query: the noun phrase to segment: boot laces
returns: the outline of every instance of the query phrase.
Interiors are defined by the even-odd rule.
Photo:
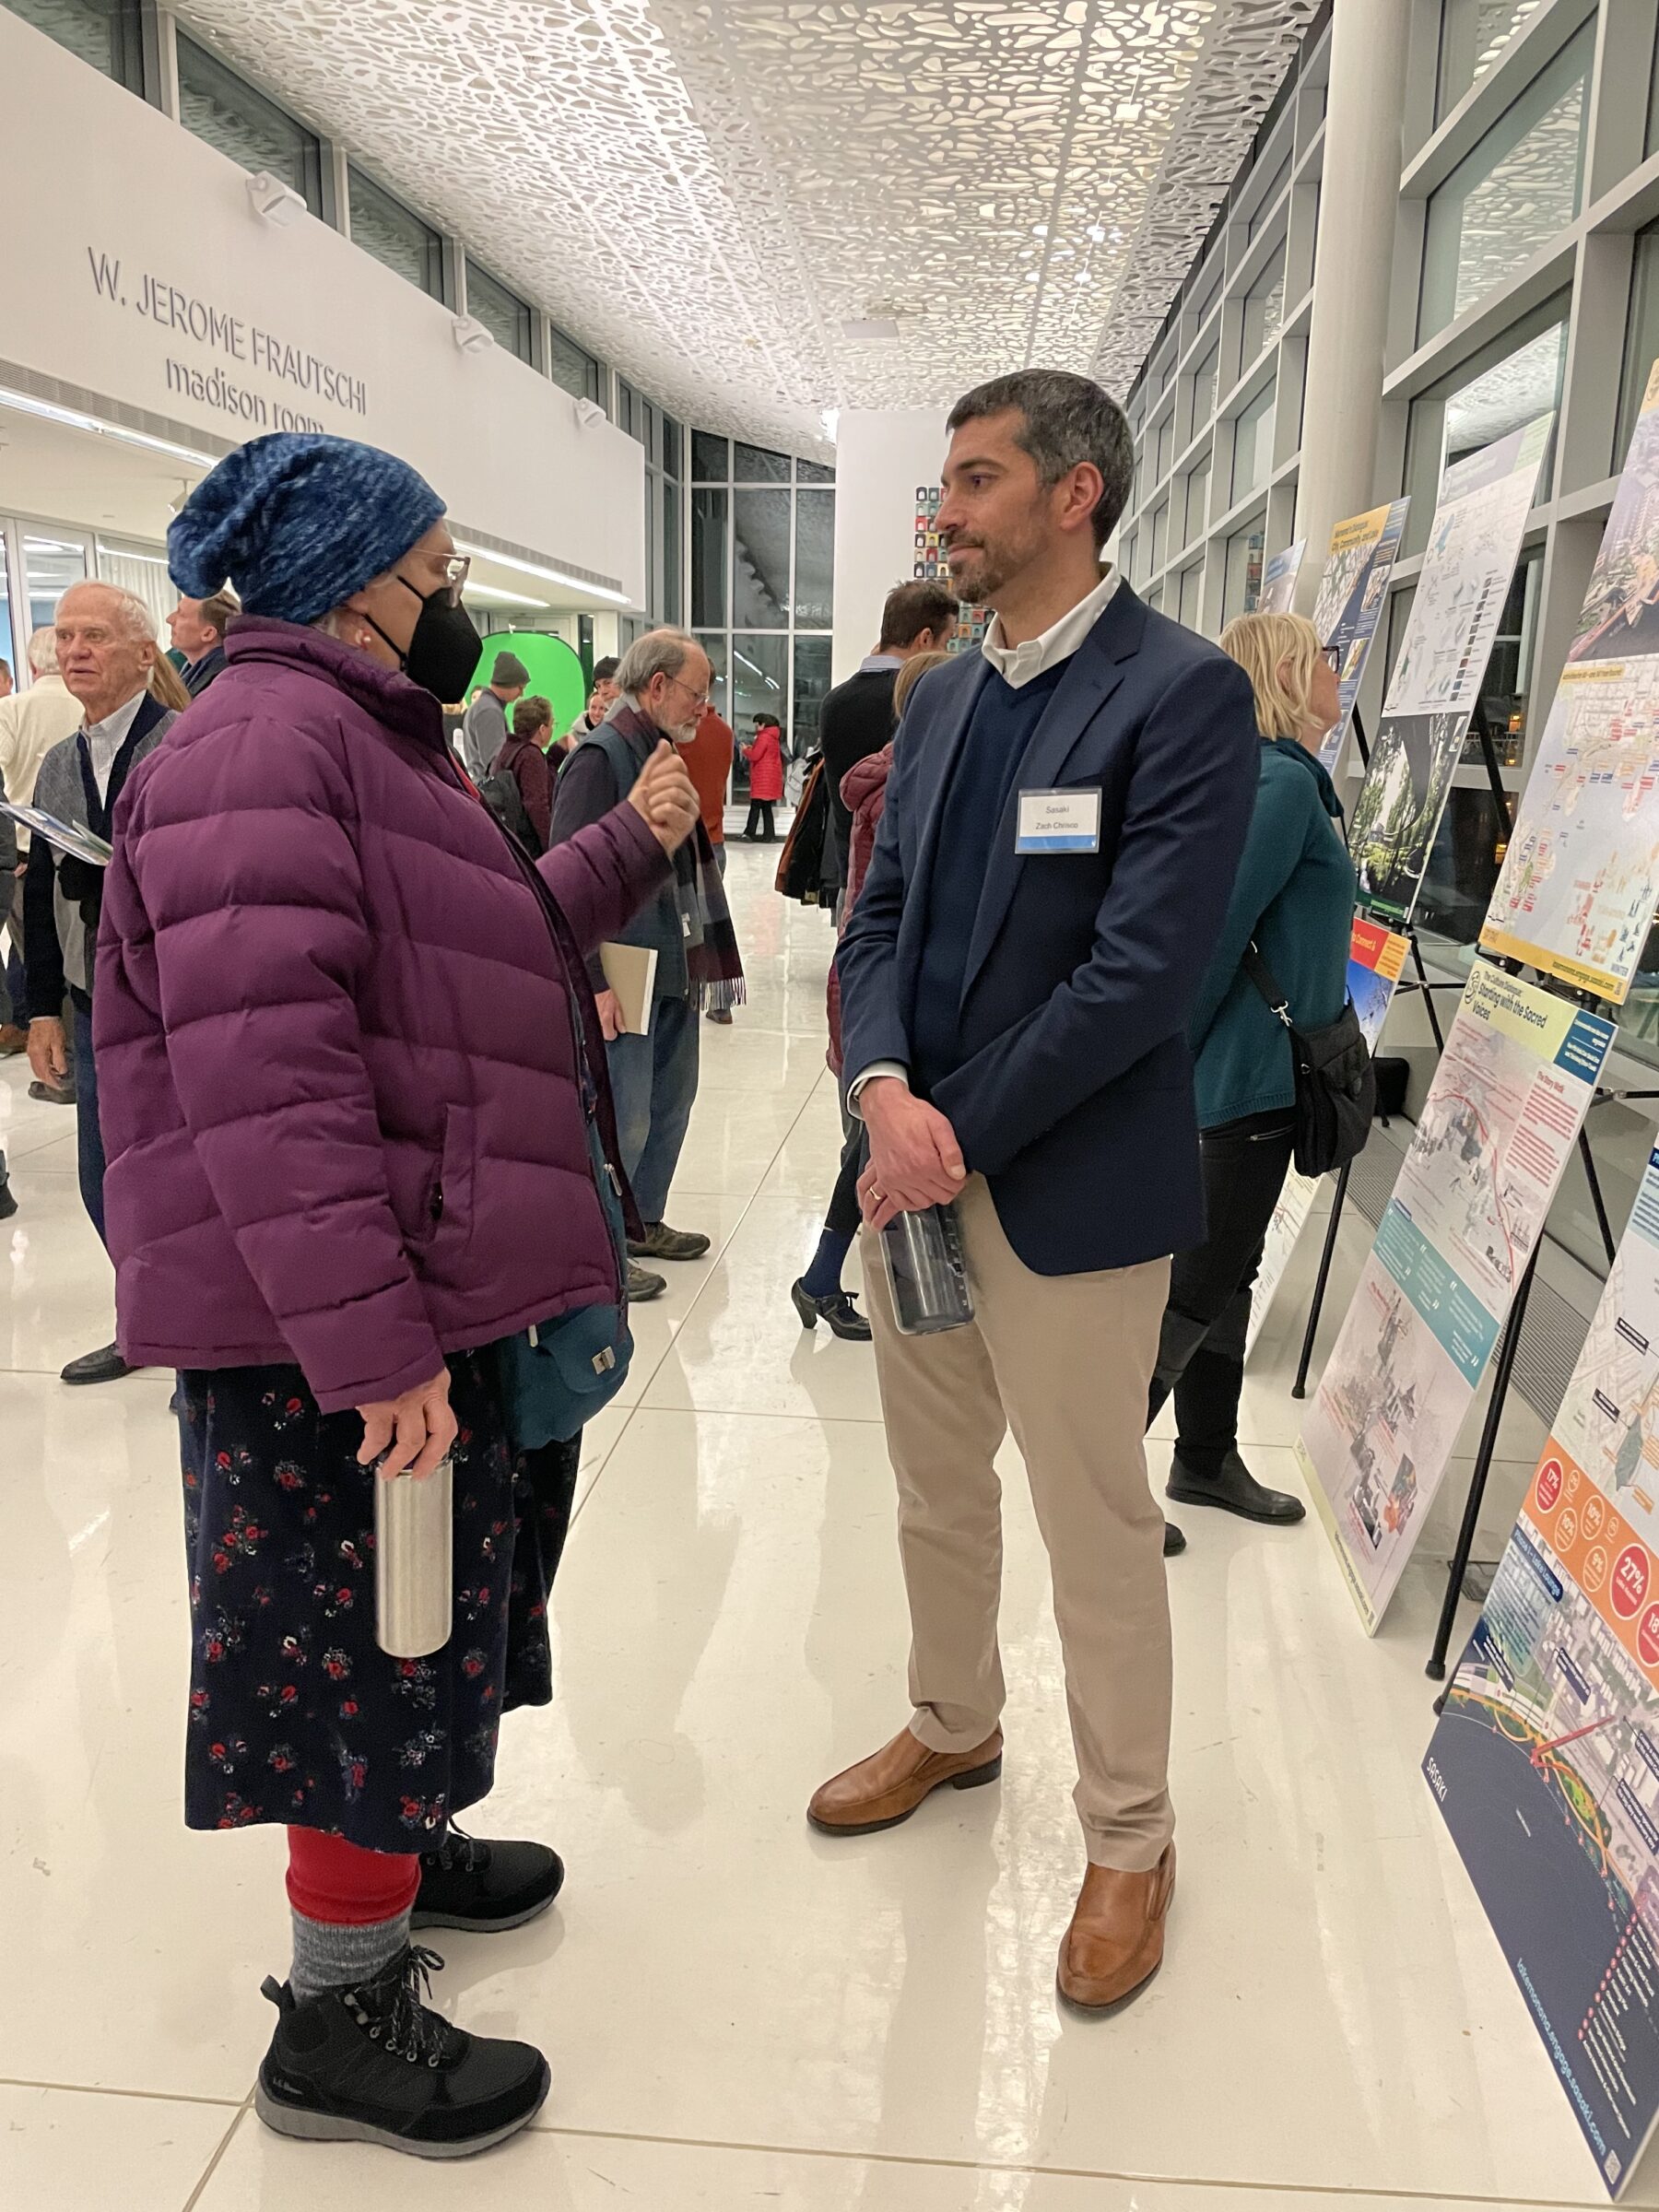
[[[358,2022],[392,2056],[436,2069],[458,2053],[459,2034],[429,2006],[431,1972],[444,1968],[441,1956],[424,1947],[410,1945],[372,1983],[345,1992],[345,2000]]]

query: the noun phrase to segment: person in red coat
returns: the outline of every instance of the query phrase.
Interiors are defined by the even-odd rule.
[[[751,807],[744,834],[745,841],[774,842],[773,806],[782,798],[784,790],[781,728],[775,718],[762,712],[755,716],[755,733],[743,750],[749,769]]]

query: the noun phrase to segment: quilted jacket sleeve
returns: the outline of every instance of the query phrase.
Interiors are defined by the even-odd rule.
[[[555,830],[560,840],[537,864],[584,955],[594,954],[601,943],[618,935],[645,902],[657,894],[670,873],[671,862],[636,809],[625,802],[612,806],[597,818],[567,835],[556,819]],[[561,794],[571,770],[567,769],[558,786]]]
[[[247,1266],[324,1412],[393,1397],[436,1374],[443,1359],[392,1208],[357,1005],[369,951],[352,783],[325,735],[257,720],[225,730],[222,742],[194,748],[186,772],[145,778],[124,830],[123,909],[135,900],[153,936],[156,982],[172,1083],[209,1186]],[[119,915],[106,918],[105,941],[126,927]]]

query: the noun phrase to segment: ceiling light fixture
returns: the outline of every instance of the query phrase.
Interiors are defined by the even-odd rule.
[[[218,458],[171,441],[105,421],[78,410],[64,407],[5,387],[0,387],[0,406],[68,427],[105,436],[149,451],[161,453],[211,470]]]
[[[851,345],[897,345],[900,335],[897,319],[875,317],[844,319],[840,325],[842,340]]]
[[[277,227],[287,227],[309,211],[305,200],[289,185],[268,171],[261,171],[247,177],[246,185],[251,206],[258,218]]]
[[[98,541],[98,548],[100,555],[107,552],[116,558],[136,561],[167,569],[169,564],[165,557],[143,552],[110,545],[100,537]]]
[[[492,601],[502,606],[520,606],[527,608],[547,609],[551,603],[516,592],[508,592],[500,589],[474,582],[469,579],[465,587],[464,597]]]
[[[551,566],[533,563],[477,544],[457,539],[454,544],[457,551],[485,561],[539,578],[623,606],[631,604],[627,594],[610,587],[572,576]]]

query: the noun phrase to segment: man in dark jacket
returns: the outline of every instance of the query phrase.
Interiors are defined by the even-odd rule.
[[[223,640],[229,620],[238,610],[236,600],[222,591],[202,600],[183,595],[167,620],[174,650],[182,656],[179,673],[192,699],[204,692],[227,665]]]
[[[852,818],[841,791],[842,779],[856,763],[883,748],[894,733],[893,696],[897,675],[906,660],[917,654],[945,649],[959,622],[959,603],[953,591],[935,581],[901,583],[888,594],[885,604],[879,641],[853,676],[833,688],[825,699],[819,718],[820,745],[830,797],[831,830],[838,886],[847,882]]]
[[[622,934],[620,942],[657,953],[648,1035],[629,1033],[618,994],[609,988],[597,956],[589,967],[605,1036],[623,1163],[647,1233],[629,1246],[629,1296],[636,1302],[661,1296],[666,1280],[637,1265],[639,1260],[688,1261],[704,1256],[711,1245],[706,1234],[676,1230],[663,1218],[698,1087],[700,1028],[692,996],[677,887],[672,880]],[[617,673],[621,706],[632,711],[620,722],[604,721],[571,752],[556,784],[549,848],[609,813],[628,792],[653,750],[653,733],[680,747],[691,741],[709,697],[713,673],[705,653],[688,635],[661,629],[640,637],[621,659]]]
[[[59,669],[67,690],[82,704],[84,725],[45,755],[36,782],[33,803],[41,810],[109,843],[117,803],[132,770],[155,748],[176,718],[149,693],[148,681],[159,651],[152,618],[136,596],[104,582],[72,585],[57,604],[55,626]],[[79,1188],[88,1214],[103,1240],[104,1154],[100,1124],[91,1019],[93,964],[104,872],[85,859],[58,852],[38,832],[30,843],[25,884],[25,953],[29,1020],[28,1052],[35,1077],[48,1085],[62,1085],[70,1066],[63,1008],[67,996],[74,1036]],[[62,1372],[65,1382],[88,1383],[116,1379],[130,1371],[113,1343],[70,1362]]]
[[[1010,1427],[1018,1438],[1050,1560],[1079,1778],[1076,1797],[1089,1864],[1058,1967],[1063,1994],[1099,2008],[1133,1995],[1159,1966],[1175,1867],[1168,1771],[1172,1674],[1161,1515],[1148,1490],[1142,1431],[1173,1251],[1201,1241],[1204,1217],[1186,1023],[1224,914],[1254,800],[1257,741],[1250,680],[1211,644],[1148,609],[1099,556],[1128,494],[1134,453],[1123,410],[1088,380],[1032,370],[977,388],[954,409],[938,524],[958,591],[997,613],[982,652],[937,668],[912,700],[869,872],[841,947],[845,1072],[872,1147],[861,1193],[868,1226],[952,1205],[975,1306],[971,1323],[939,1335],[901,1335],[873,1238],[865,1267],[912,1618],[911,1722],[889,1745],[820,1788],[809,1815],[826,1833],[863,1832],[907,1818],[935,1787],[991,1782],[1000,1772],[1004,1686],[996,1637],[1002,1539],[995,1454]]]

